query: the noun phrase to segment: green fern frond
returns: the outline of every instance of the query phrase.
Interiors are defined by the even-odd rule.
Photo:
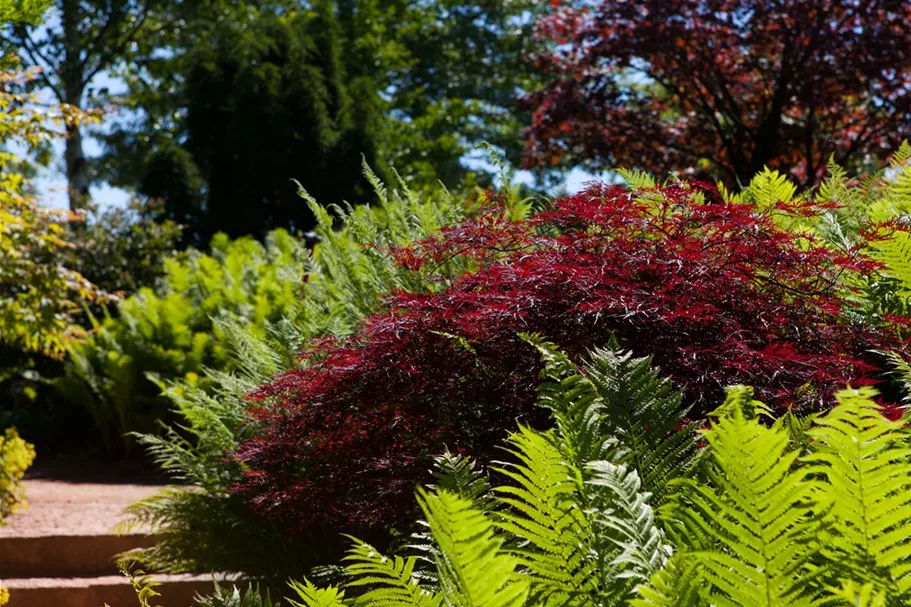
[[[437,558],[437,566],[442,594],[446,597],[447,605],[453,607],[522,607],[528,598],[529,588],[528,581],[518,572],[519,562],[502,549],[503,541],[495,536],[493,524],[489,518],[472,506],[470,501],[444,491],[432,494],[419,490],[418,500],[433,535],[440,548],[440,553]]]
[[[886,171],[878,173],[867,178],[869,186],[859,188],[871,202],[869,206],[869,219],[874,222],[884,222],[911,214],[911,147],[906,140],[891,157],[889,167]]]
[[[848,188],[849,180],[848,175],[844,168],[835,162],[834,155],[829,158],[827,165],[827,175],[818,190],[818,199],[822,201],[837,202],[845,203],[853,196],[849,187]]]
[[[710,473],[713,487],[687,479],[681,481],[681,499],[689,505],[683,514],[693,535],[712,539],[717,547],[692,553],[707,584],[712,587],[712,601],[718,605],[749,607],[773,607],[821,605],[823,600],[808,587],[811,577],[809,566],[818,549],[819,520],[816,500],[820,490],[819,483],[809,478],[807,469],[794,468],[797,452],[788,450],[789,438],[783,431],[766,428],[754,419],[748,419],[741,408],[735,407],[718,419],[714,427],[704,433],[714,465]]]
[[[496,469],[513,482],[496,488],[500,501],[510,509],[501,514],[500,528],[516,537],[519,543],[514,553],[533,581],[532,591],[537,599],[556,605],[565,604],[594,605],[600,586],[600,577],[608,573],[607,550],[600,555],[591,549],[591,542],[601,540],[596,537],[590,520],[579,503],[577,492],[582,483],[581,472],[567,463],[555,442],[553,433],[538,433],[523,426],[509,438],[510,452],[517,462]]]
[[[298,596],[302,602],[290,601],[295,607],[348,607],[351,603],[345,599],[344,592],[334,587],[322,588],[318,588],[309,581],[305,579],[302,583],[295,581],[289,582],[289,586]]]
[[[794,197],[798,188],[784,175],[765,166],[763,170],[757,174],[751,181],[745,192],[749,199],[760,208],[768,208],[779,202],[790,202]]]
[[[257,585],[250,585],[243,594],[236,585],[226,589],[216,582],[212,594],[204,596],[197,595],[194,600],[201,607],[279,607],[278,603],[273,602],[268,591],[262,593]]]
[[[886,187],[886,197],[895,215],[908,215],[911,211],[911,161],[906,161],[903,165],[895,169],[896,173],[889,181]]]
[[[645,171],[624,169],[618,169],[617,173],[624,181],[629,189],[634,190],[651,189],[657,187],[657,182],[651,174]]]
[[[367,161],[366,157],[362,155],[362,173],[372,188],[380,204],[384,205],[388,203],[387,189],[384,183],[376,174]]]
[[[598,524],[597,532],[609,531],[608,535],[621,551],[610,563],[618,579],[628,579],[635,583],[645,582],[665,565],[673,550],[665,540],[664,533],[655,521],[654,511],[648,503],[649,494],[641,492],[641,482],[637,472],[622,465],[616,465],[607,461],[591,462],[586,468],[593,474],[586,484],[595,488],[590,494]]]
[[[162,596],[156,589],[162,584],[153,580],[152,576],[140,569],[133,567],[133,564],[126,562],[121,562],[118,566],[121,574],[129,578],[130,583],[137,597],[140,607],[152,607],[151,600],[156,597]]]
[[[809,434],[809,430],[813,427],[815,420],[819,417],[819,413],[799,414],[790,409],[789,409],[773,421],[772,429],[784,431],[789,437],[791,448],[795,449],[802,452],[807,449],[812,439]]]
[[[500,501],[510,508],[500,514],[500,528],[516,538],[517,544],[510,549],[518,558],[531,581],[531,594],[537,604],[575,606],[613,604],[631,598],[634,585],[645,580],[663,566],[671,551],[647,501],[650,495],[642,492],[639,474],[624,465],[606,461],[586,462],[584,471],[577,468],[564,459],[566,438],[552,432],[542,433],[522,428],[510,438],[511,451],[516,461],[498,470],[513,482],[496,489]]]
[[[488,475],[479,468],[474,460],[458,454],[454,454],[447,449],[434,459],[433,475],[436,480],[435,484],[429,486],[430,489],[447,491],[471,501],[474,507],[485,512],[491,512],[497,509],[497,503],[493,495]],[[418,561],[418,565],[413,572],[415,577],[424,583],[435,587],[439,582],[434,567],[435,559],[438,554],[439,549],[428,529],[426,521],[421,520],[416,523],[421,529],[411,535],[407,548],[414,552]]]
[[[831,589],[833,598],[840,599],[852,607],[887,607],[887,598],[885,592],[877,590],[874,584],[871,581],[863,585],[859,585],[852,581],[843,581],[840,587]]]
[[[902,421],[890,422],[879,413],[879,407],[872,399],[878,394],[871,387],[839,392],[836,397],[839,405],[817,420],[809,435],[813,438],[813,453],[805,459],[818,465],[817,470],[828,478],[832,499],[833,535],[838,539],[833,548],[848,544],[845,560],[851,559],[868,581],[878,581],[881,587],[900,593],[908,600],[911,589],[911,462],[911,452],[901,434]]]
[[[438,607],[442,602],[442,597],[421,587],[418,579],[414,574],[417,557],[386,557],[370,545],[355,539],[355,544],[344,559],[346,563],[345,571],[351,580],[345,584],[349,587],[367,590],[356,598],[355,605],[366,607],[392,607],[396,606],[427,607]]]
[[[594,349],[583,364],[584,374],[595,385],[601,404],[602,434],[616,437],[627,452],[619,460],[638,472],[641,478],[643,489],[651,494],[655,504],[660,504],[666,499],[670,482],[676,478],[687,476],[694,461],[697,437],[693,424],[686,421],[687,410],[682,404],[682,395],[674,389],[670,379],[661,377],[652,366],[651,358],[635,358],[632,353],[606,349]]]
[[[552,411],[565,448],[572,463],[583,470],[587,462],[604,459],[625,463],[640,474],[644,490],[652,494],[655,502],[660,504],[666,497],[670,480],[687,474],[695,453],[696,435],[692,425],[685,422],[686,410],[682,405],[682,396],[674,390],[669,380],[658,375],[653,369],[649,358],[634,358],[631,353],[608,349],[593,349],[581,369],[555,346],[536,336],[526,334],[525,339],[540,351],[544,365],[539,386],[539,404]]]
[[[447,491],[471,501],[477,506],[485,510],[492,505],[491,486],[487,474],[481,470],[473,459],[451,452],[447,449],[443,454],[434,458],[434,464],[433,475],[436,480],[434,488]]]
[[[602,425],[605,416],[603,400],[598,393],[597,388],[590,378],[582,374],[578,366],[553,344],[536,335],[522,335],[524,339],[536,347],[541,355],[543,366],[538,387],[538,404],[550,410],[563,443],[565,454],[573,465],[581,469],[587,462],[608,458],[608,454],[616,448],[616,440],[603,430]]]
[[[906,299],[911,298],[911,234],[904,231],[894,231],[888,239],[877,241],[872,247],[871,255],[886,266],[881,273],[897,281],[900,295]]]
[[[725,202],[730,203],[742,203],[742,197],[737,193],[732,192],[727,188],[723,182],[719,181],[716,184],[719,194]]]
[[[695,564],[688,555],[677,554],[671,557],[663,568],[653,574],[647,584],[642,585],[637,588],[638,597],[630,601],[630,607],[702,607],[709,604],[707,590],[696,570]]]
[[[911,162],[911,144],[909,144],[908,140],[903,140],[899,147],[890,159],[890,168],[895,169],[899,169],[910,162]]]

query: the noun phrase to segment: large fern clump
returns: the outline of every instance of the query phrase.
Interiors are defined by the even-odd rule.
[[[83,407],[91,414],[106,450],[111,453],[131,446],[127,432],[153,430],[155,420],[167,418],[168,404],[149,374],[165,380],[185,379],[197,382],[204,368],[231,369],[232,361],[222,323],[233,322],[249,328],[253,334],[264,335],[268,324],[279,321],[297,305],[307,252],[304,243],[283,230],[271,232],[263,245],[249,237],[231,241],[223,235],[214,237],[208,254],[192,250],[165,261],[165,275],[156,287],[145,287],[119,304],[115,315],[96,321],[91,338],[71,348],[62,376],[52,380],[60,395],[73,405]]]
[[[887,167],[880,171],[858,178],[851,178],[844,169],[831,161],[828,166],[828,175],[817,190],[800,192],[780,174],[767,170],[743,193],[727,196],[734,201],[804,200],[811,199],[828,206],[827,211],[816,217],[807,217],[791,223],[792,227],[822,238],[832,246],[852,255],[860,249],[877,263],[876,269],[853,278],[853,285],[858,293],[852,311],[868,323],[880,324],[894,316],[907,314],[911,295],[911,241],[909,237],[911,214],[911,145],[906,141],[894,153]]]
[[[298,289],[294,304],[285,309],[284,317],[254,327],[235,318],[215,321],[228,369],[204,368],[199,378],[160,380],[161,396],[171,402],[178,424],[161,432],[141,435],[139,439],[162,469],[185,486],[167,489],[130,507],[130,525],[151,525],[158,538],[156,546],[130,554],[149,569],[173,571],[238,571],[273,579],[304,570],[309,565],[330,562],[339,550],[338,534],[333,530],[290,539],[280,526],[257,515],[247,502],[228,490],[242,479],[241,468],[230,456],[239,443],[256,435],[258,428],[250,413],[246,396],[275,374],[300,365],[298,349],[309,340],[342,337],[354,332],[362,319],[375,309],[387,294],[398,289],[430,291],[438,287],[431,277],[396,266],[388,250],[426,237],[465,218],[474,208],[441,189],[434,197],[419,198],[405,186],[389,190],[368,169],[367,176],[377,189],[377,205],[326,209],[302,193],[318,220],[319,242],[306,257],[300,276],[288,276],[286,284]],[[454,273],[464,272],[468,264],[456,260],[448,269]],[[516,213],[522,213],[520,202],[515,202]]]
[[[485,486],[484,473],[457,457],[444,458],[447,482],[417,494],[427,530],[414,553],[390,557],[357,540],[345,560],[340,585],[323,588],[307,580],[290,584],[301,606],[403,606],[472,605],[690,607],[906,605],[911,598],[911,452],[904,424],[884,418],[871,388],[843,390],[833,410],[802,423],[763,422],[769,409],[746,387],[733,387],[699,442],[694,428],[682,422],[679,396],[669,392],[654,400],[646,387],[662,384],[647,360],[608,350],[597,351],[582,368],[574,368],[552,345],[532,338],[546,361],[539,403],[553,412],[557,427],[544,432],[521,427],[507,442],[508,460],[496,467],[505,482],[478,495],[458,488]],[[655,418],[675,428],[664,434],[644,420],[615,424],[612,415],[650,404]],[[661,465],[645,460],[654,450],[676,454]],[[610,401],[618,391],[627,395],[623,403]],[[612,379],[613,389],[596,379],[598,375]],[[657,465],[662,475],[646,481]]]
[[[614,338],[639,355],[649,355],[683,388],[683,399],[697,417],[705,414],[731,384],[750,384],[776,410],[827,408],[836,385],[880,380],[889,369],[881,350],[902,350],[901,317],[877,324],[858,322],[849,314],[861,292],[855,284],[880,266],[858,244],[845,251],[809,230],[832,207],[797,198],[771,173],[758,176],[754,194],[727,202],[700,185],[639,183],[630,188],[592,184],[577,194],[563,197],[523,220],[492,204],[476,216],[392,253],[401,271],[436,277],[434,290],[414,290],[403,284],[346,339],[305,343],[303,365],[277,376],[253,393],[263,430],[237,450],[246,474],[238,489],[261,513],[296,533],[323,526],[358,532],[407,524],[412,485],[425,479],[429,462],[442,445],[470,451],[485,463],[496,455],[491,449],[519,422],[542,428],[549,420],[533,403],[540,362],[533,347],[518,337],[521,332],[538,332],[564,347],[574,360]],[[449,271],[457,263],[472,270],[467,273]]]

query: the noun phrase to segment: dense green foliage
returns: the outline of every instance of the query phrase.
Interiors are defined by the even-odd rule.
[[[680,419],[672,399],[664,406],[648,406],[656,377],[647,360],[612,351],[596,351],[583,369],[575,369],[553,346],[538,342],[547,359],[541,400],[555,413],[556,429],[544,432],[521,428],[509,438],[509,462],[496,469],[507,481],[493,489],[491,502],[448,490],[420,491],[418,496],[431,536],[416,555],[389,558],[357,541],[346,558],[344,587],[319,589],[309,582],[291,584],[305,606],[380,605],[540,605],[731,606],[856,605],[856,594],[875,598],[882,606],[908,603],[911,526],[909,447],[903,423],[884,419],[871,388],[839,392],[837,407],[809,424],[807,445],[778,421],[769,427],[759,420],[764,408],[746,387],[732,388],[697,450],[694,432],[686,425],[666,437],[650,431],[651,415],[627,428],[614,425],[615,406],[632,413],[644,405],[654,414]],[[639,455],[653,456],[656,447],[676,455],[668,476],[656,482],[648,463],[635,461]],[[628,397],[611,406],[615,389]],[[671,489],[664,499],[651,491]]]
[[[160,205],[135,200],[124,207],[113,207],[102,210],[90,207],[86,219],[71,236],[75,246],[71,252],[73,259],[72,265],[87,279],[107,293],[123,295],[133,294],[143,287],[152,287],[165,274],[165,260],[173,254],[181,233],[180,227],[170,220],[161,220]]]
[[[96,289],[67,262],[66,255],[73,246],[67,234],[69,215],[42,208],[33,196],[33,186],[27,178],[34,170],[32,163],[11,151],[10,146],[17,145],[39,154],[60,136],[55,128],[64,123],[79,123],[88,117],[65,106],[41,106],[37,95],[14,92],[34,78],[34,74],[20,70],[14,58],[2,57],[0,61],[0,196],[0,344],[31,352],[60,357],[69,343],[80,336],[78,328],[73,326],[73,319],[81,304],[94,298]]]
[[[222,234],[214,237],[209,254],[191,250],[165,261],[164,276],[157,287],[144,287],[118,305],[117,316],[108,316],[96,321],[91,338],[72,347],[62,376],[52,380],[62,396],[73,405],[85,407],[91,414],[107,450],[112,451],[131,444],[123,434],[132,431],[153,429],[155,420],[165,417],[168,407],[155,380],[169,381],[182,378],[195,383],[205,367],[228,369],[234,364],[226,345],[227,338],[223,323],[232,320],[249,329],[253,335],[264,335],[266,325],[279,320],[297,305],[307,252],[303,244],[282,229],[268,234],[265,246],[248,237],[232,241]]]
[[[167,146],[150,159],[139,190],[145,195],[164,199],[167,216],[189,227],[194,242],[206,242],[216,230],[234,237],[250,234],[260,237],[275,227],[306,231],[314,226],[308,206],[301,204],[293,178],[321,201],[366,201],[369,188],[360,171],[362,153],[371,165],[377,166],[376,123],[380,118],[372,90],[376,86],[347,76],[342,60],[340,25],[328,5],[290,15],[259,14],[252,20],[227,20],[212,27],[213,45],[196,45],[185,58],[186,82],[182,95],[186,104],[186,148],[192,155],[193,169],[207,186],[187,201],[173,195],[173,166],[183,158],[183,151]]]
[[[166,258],[172,255],[180,229],[169,222],[159,222],[154,219],[154,209],[137,201],[124,208],[113,208],[103,211],[89,210],[87,218],[72,222],[60,232],[67,246],[48,258],[81,275],[106,295],[93,301],[76,302],[67,308],[66,335],[78,338],[81,349],[86,329],[91,329],[91,318],[84,309],[97,316],[103,315],[106,308],[117,314],[116,303],[146,285],[153,285],[164,275]],[[62,352],[45,353],[30,351],[10,344],[0,348],[0,428],[11,422],[41,448],[53,453],[85,448],[87,438],[97,445],[87,412],[60,397],[46,380],[60,376],[66,363],[61,358]],[[52,294],[65,295],[65,290],[59,289]]]
[[[471,176],[462,158],[483,140],[492,142],[517,158],[521,113],[512,106],[516,91],[530,86],[531,74],[524,62],[524,55],[535,43],[529,33],[540,4],[526,0],[497,0],[480,4],[463,0],[392,0],[324,0],[308,3],[273,0],[235,2],[205,1],[155,3],[145,28],[117,71],[127,84],[128,93],[117,101],[130,110],[129,119],[114,120],[103,137],[107,152],[97,165],[100,178],[164,200],[169,217],[188,225],[187,240],[199,246],[218,229],[233,235],[264,232],[273,226],[312,228],[314,219],[294,197],[293,177],[324,204],[368,202],[372,193],[357,172],[362,154],[381,175],[394,165],[415,190],[430,194],[439,180],[452,189]]]
[[[96,109],[100,106],[91,86],[99,74],[110,69],[118,62],[144,25],[150,9],[159,0],[51,0],[41,3],[27,0],[25,6],[49,8],[43,19],[21,20],[6,24],[0,37],[4,50],[18,53],[39,71],[40,85],[48,90],[56,102],[78,111]],[[84,126],[75,120],[65,124],[66,134],[64,161],[71,210],[84,209],[90,202],[91,171],[83,147]]]
[[[16,23],[3,28],[0,44],[42,70],[39,83],[59,102],[86,109],[118,107],[98,130],[69,123],[64,157],[71,209],[91,204],[91,185],[104,181],[164,201],[168,216],[187,226],[186,243],[203,247],[215,232],[263,237],[269,229],[314,226],[306,207],[296,203],[290,179],[297,179],[322,202],[368,202],[371,192],[357,172],[362,155],[381,173],[396,165],[415,189],[431,190],[438,179],[453,188],[472,175],[464,156],[482,141],[491,141],[517,161],[525,113],[514,103],[519,91],[532,89],[535,76],[524,58],[538,43],[531,35],[534,19],[546,6],[532,0],[494,0],[481,3],[465,0],[319,0],[311,3],[297,0],[50,0],[25,4],[49,8],[42,23]],[[103,141],[103,158],[91,158],[88,138]]]
[[[2,525],[5,517],[15,512],[23,504],[24,490],[21,479],[34,460],[35,454],[33,446],[23,440],[18,434],[14,428],[7,428],[0,438],[0,525]]]

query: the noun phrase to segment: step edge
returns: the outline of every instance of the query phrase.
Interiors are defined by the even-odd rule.
[[[0,586],[9,590],[28,588],[83,588],[103,586],[130,585],[131,579],[122,575],[104,575],[102,576],[89,576],[25,578],[7,578],[0,580]],[[149,580],[163,585],[204,582],[235,583],[244,581],[244,576],[240,574],[148,574]]]

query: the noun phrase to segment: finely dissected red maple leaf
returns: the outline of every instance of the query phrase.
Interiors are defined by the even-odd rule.
[[[718,405],[728,384],[755,385],[757,397],[778,408],[818,409],[830,403],[833,390],[875,381],[880,374],[875,351],[904,347],[890,325],[853,324],[844,313],[847,276],[874,271],[878,265],[857,250],[837,250],[781,227],[781,217],[811,218],[826,209],[812,203],[779,204],[764,210],[745,204],[705,203],[708,185],[679,185],[638,192],[596,184],[523,221],[508,221],[503,210],[493,206],[475,220],[444,230],[435,237],[390,253],[413,270],[429,272],[455,256],[472,257],[477,270],[444,283],[435,293],[396,293],[348,340],[319,342],[304,352],[305,365],[278,376],[251,397],[263,430],[236,452],[247,474],[238,488],[262,514],[284,521],[293,532],[324,524],[354,531],[399,523],[410,517],[415,483],[426,478],[430,459],[446,446],[465,449],[483,461],[491,457],[498,442],[521,421],[535,425],[548,424],[545,413],[534,405],[540,362],[536,352],[519,334],[540,333],[575,358],[615,337],[637,355],[651,355],[662,372],[672,377],[696,416]]]

